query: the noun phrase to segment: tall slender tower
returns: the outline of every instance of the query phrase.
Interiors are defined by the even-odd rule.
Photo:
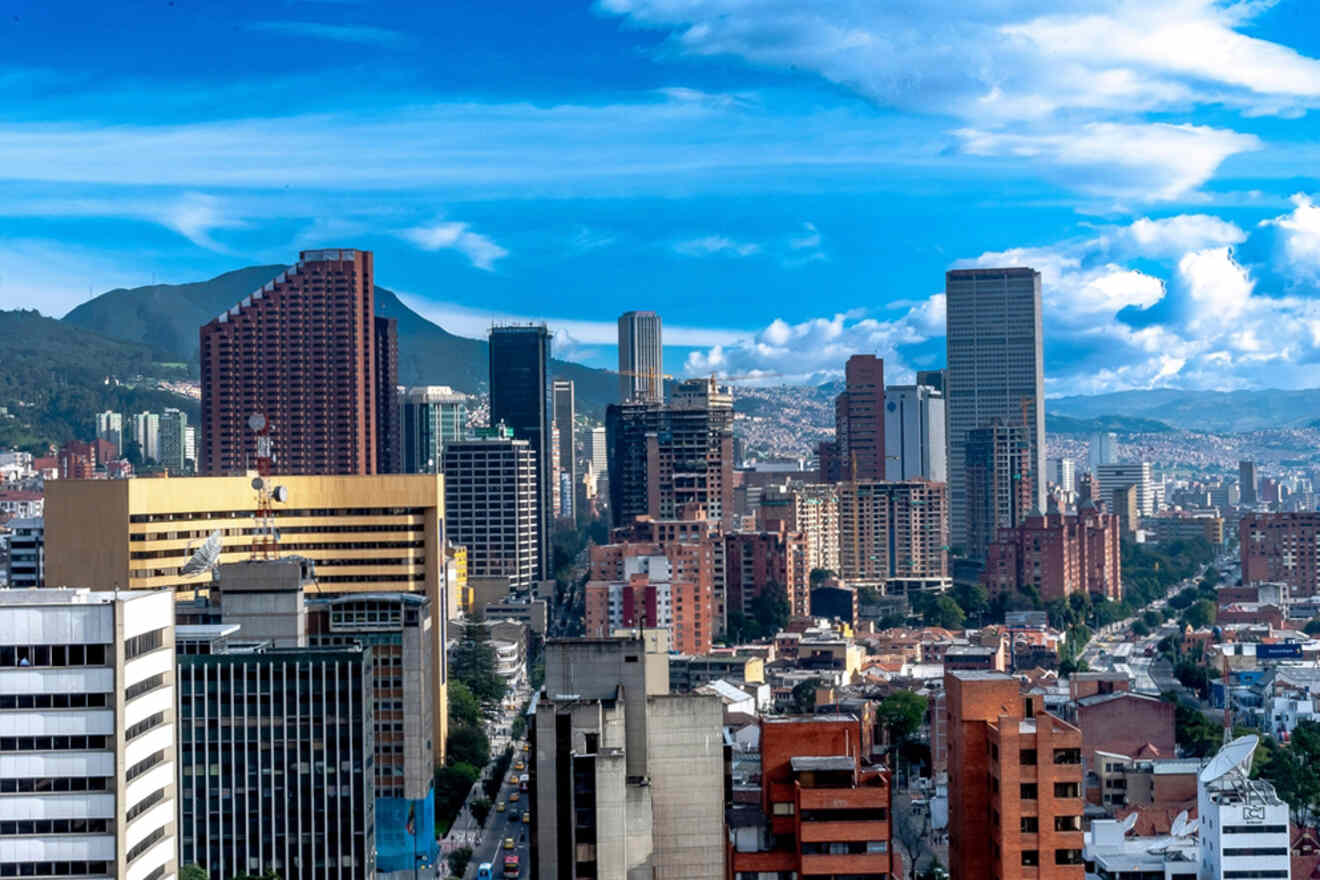
[[[1028,267],[953,270],[946,273],[947,356],[946,391],[948,422],[951,531],[952,543],[966,547],[969,539],[969,506],[966,450],[969,432],[995,423],[1022,427],[1026,435],[1034,506],[1045,510],[1043,347],[1040,273]]]
[[[377,367],[372,252],[349,249],[302,251],[299,262],[200,329],[201,392],[201,446],[197,470],[207,475],[242,474],[256,455],[256,436],[248,427],[249,417],[261,413],[271,428],[275,474],[372,474],[378,467]]]
[[[558,460],[560,507],[557,512],[560,517],[572,519],[575,513],[573,507],[577,477],[575,465],[575,438],[574,429],[575,409],[574,384],[572,380],[557,379],[552,381],[553,417],[557,430],[558,446],[555,452]]]
[[[886,475],[885,420],[884,410],[885,390],[883,373],[884,361],[874,355],[856,354],[848,359],[845,371],[846,389],[836,397],[836,437],[840,466],[846,476],[861,480],[884,480]]]
[[[527,441],[535,457],[538,545],[536,579],[550,577],[549,525],[552,506],[550,422],[548,371],[550,352],[550,334],[544,324],[493,326],[489,338],[490,421],[492,426],[502,423],[513,430],[515,438]]]
[[[661,318],[657,313],[650,311],[629,311],[618,318],[618,342],[620,385],[620,401],[625,402],[634,399],[650,402],[663,401],[663,355]]]

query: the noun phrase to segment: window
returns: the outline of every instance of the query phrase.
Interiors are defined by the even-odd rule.
[[[1035,866],[1039,865],[1039,855],[1038,850],[1023,850],[1021,853],[1021,864],[1024,866]]]
[[[1079,865],[1083,863],[1083,854],[1081,849],[1055,849],[1055,865]]]
[[[1054,798],[1074,798],[1080,796],[1080,787],[1078,783],[1074,782],[1056,782],[1054,785]]]
[[[1081,763],[1081,752],[1080,748],[1056,748],[1053,752],[1053,762],[1056,764],[1062,764],[1073,765]]]
[[[1038,817],[1030,816],[1025,816],[1020,818],[1020,829],[1022,833],[1031,834],[1037,833],[1039,829]]]
[[[1020,798],[1024,800],[1036,800],[1038,797],[1037,784],[1033,783],[1024,783],[1020,785]]]
[[[1054,819],[1054,830],[1058,832],[1082,831],[1082,822],[1080,816],[1056,816]]]
[[[1287,826],[1283,825],[1225,825],[1222,831],[1226,834],[1282,834],[1288,831]]]
[[[1289,855],[1289,849],[1285,847],[1250,847],[1246,848],[1226,848],[1222,851],[1224,856],[1284,856]]]
[[[1265,878],[1289,878],[1289,870],[1231,870],[1225,871],[1223,875],[1226,880],[1265,880]]]
[[[164,628],[160,628],[125,640],[125,659],[130,660],[154,650],[161,648],[164,642]]]
[[[1020,752],[1020,764],[1033,766],[1037,764],[1037,752],[1033,749],[1022,749]]]

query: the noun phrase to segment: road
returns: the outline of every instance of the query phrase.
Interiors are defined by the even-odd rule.
[[[487,819],[487,824],[479,845],[473,848],[474,852],[473,858],[465,877],[476,878],[478,866],[484,862],[492,863],[494,877],[502,877],[504,857],[511,854],[517,854],[520,862],[520,876],[529,877],[529,860],[530,856],[527,831],[528,826],[520,820],[527,803],[526,793],[519,793],[519,801],[510,801],[511,796],[519,792],[515,779],[523,773],[511,768],[501,789],[498,802],[505,805],[504,811],[492,810]],[[504,849],[504,841],[510,838],[514,841],[514,848],[510,850]]]

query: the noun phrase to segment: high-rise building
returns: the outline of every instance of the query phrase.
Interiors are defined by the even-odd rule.
[[[946,483],[948,478],[945,403],[942,393],[928,386],[913,385],[909,386],[891,386],[885,390],[885,479],[890,482],[917,479]]]
[[[873,355],[855,354],[848,359],[845,369],[845,390],[835,397],[836,440],[839,460],[847,478],[861,480],[880,480],[886,477],[886,465],[884,361]]]
[[[187,447],[188,421],[187,414],[177,409],[167,407],[161,415],[159,425],[159,454],[158,463],[170,473],[185,474],[188,452]]]
[[[95,444],[88,444],[72,439],[58,449],[58,458],[59,480],[81,480],[93,478],[97,465],[97,460]]]
[[[41,587],[45,585],[45,563],[44,520],[40,516],[10,519],[7,524],[10,533],[10,549],[8,567],[8,587],[12,589]]]
[[[112,448],[115,457],[122,456],[125,442],[123,417],[121,413],[109,411],[96,414],[96,437],[109,443]]]
[[[994,424],[995,419],[1024,429],[1032,497],[1028,507],[1046,508],[1043,349],[1040,273],[1030,268],[955,269],[946,273],[947,346],[946,397],[948,420],[950,509],[952,543],[971,548],[972,502],[968,492],[968,432]]]
[[[1259,740],[1251,734],[1226,744],[1197,777],[1197,835],[1200,860],[1198,877],[1216,880],[1244,877],[1290,878],[1292,869],[1292,842],[1289,805],[1279,797],[1274,787],[1263,779],[1251,778],[1251,760]]]
[[[638,876],[692,880],[723,880],[726,876],[723,703],[713,695],[669,694],[667,637],[663,631],[644,630],[639,638],[549,640],[545,648],[545,685],[535,704],[535,721],[530,725],[532,769],[528,800],[532,804],[531,877],[537,880],[568,880],[580,877],[620,878]]]
[[[608,449],[606,428],[602,426],[592,428],[590,450],[589,469],[598,475],[607,474],[608,470]]]
[[[1138,513],[1142,516],[1152,516],[1156,513],[1155,486],[1149,461],[1102,464],[1093,472],[1097,497],[1109,504],[1115,490],[1131,485],[1137,488]]]
[[[550,354],[550,335],[545,325],[492,326],[489,341],[490,426],[502,424],[513,430],[516,438],[527,441],[534,458],[536,481],[535,491],[536,547],[534,579],[549,577],[550,516],[552,509],[552,459],[548,369]]]
[[[656,628],[668,631],[671,648],[681,654],[708,655],[715,634],[713,581],[714,571],[714,541],[686,542],[670,541],[663,544],[630,542],[591,546],[591,578],[585,586],[585,634],[589,637],[607,637],[621,629]]]
[[[946,374],[947,370],[942,369],[934,370],[917,370],[915,376],[915,384],[921,386],[926,386],[938,391],[941,395],[945,394]]]
[[[762,832],[756,836],[764,845],[734,847],[732,868],[734,877],[827,877],[884,878],[904,876],[900,861],[891,848],[890,815],[890,771],[864,751],[863,744],[871,737],[858,718],[851,714],[762,718],[760,725],[760,760]]]
[[[1257,582],[1278,582],[1288,584],[1291,597],[1295,599],[1320,595],[1320,513],[1311,512],[1261,513],[1250,512],[1243,515],[1239,524],[1240,553],[1243,583],[1248,585]]]
[[[403,473],[400,428],[400,412],[398,396],[398,357],[397,324],[396,319],[374,316],[373,323],[376,391],[375,398],[377,453],[375,473]]]
[[[964,552],[971,558],[984,560],[990,543],[996,540],[1000,529],[1020,526],[1032,510],[1043,510],[1036,503],[1031,468],[1031,447],[1021,426],[996,423],[968,431],[963,449],[967,523],[967,537]]]
[[[806,616],[809,609],[809,582],[810,570],[807,565],[806,542],[801,532],[789,532],[782,528],[775,530],[734,532],[725,536],[725,570],[726,614],[753,615],[753,602],[772,588],[782,591],[792,615]]]
[[[1011,596],[1029,586],[1045,601],[1068,598],[1075,593],[1088,594],[1116,601],[1122,598],[1119,527],[1118,517],[1087,504],[1077,514],[1037,513],[1029,515],[1021,526],[999,529],[997,540],[990,544],[982,579],[992,597],[1004,594]]]
[[[6,876],[124,878],[172,877],[177,875],[175,692],[174,667],[174,602],[167,593],[52,588],[0,591],[0,627],[5,643],[0,649],[0,673],[5,677],[5,696],[0,701],[0,746],[6,754],[0,769],[0,827],[5,828],[0,860]]]
[[[450,541],[467,549],[468,578],[507,578],[510,588],[528,591],[539,578],[536,459],[531,444],[507,428],[479,429],[472,439],[447,443],[444,452],[445,507]]]
[[[180,856],[184,863],[199,865],[215,878],[272,872],[292,880],[326,880],[375,875],[377,827],[374,762],[374,668],[371,650],[358,643],[330,648],[254,646],[232,647],[225,645],[225,626],[180,627],[178,664]]]
[[[662,324],[660,316],[653,311],[628,311],[618,318],[618,344],[620,387],[620,403],[634,400],[660,402],[664,399]]]
[[[1083,791],[1082,734],[1079,728],[1044,710],[1041,693],[1021,693],[1018,679],[1005,673],[984,671],[951,671],[944,676],[948,720],[949,834],[950,875],[955,878],[985,877],[1006,880],[1083,880]]]
[[[613,542],[667,546],[672,543],[687,544],[699,544],[709,548],[712,564],[711,572],[712,592],[712,624],[715,637],[724,636],[727,624],[727,572],[725,562],[727,548],[723,527],[717,522],[711,521],[699,506],[690,505],[681,511],[678,518],[670,520],[657,520],[647,516],[639,517],[626,526],[614,529],[610,535]],[[593,566],[590,577],[597,580],[622,579],[622,571],[612,556],[598,557],[609,564],[605,566]]]
[[[158,461],[160,457],[160,433],[161,417],[158,413],[145,412],[137,414],[133,417],[132,432],[132,439],[138,443],[143,460]]]
[[[377,368],[377,330],[374,318],[373,254],[367,250],[334,249],[303,251],[297,263],[201,328],[200,334],[202,447],[197,470],[208,475],[241,474],[255,463],[258,437],[252,415],[262,415],[272,447],[275,474],[375,474],[379,460],[378,405],[393,401],[394,387],[382,388]]]
[[[403,470],[407,473],[440,473],[443,465],[443,449],[447,442],[468,439],[468,396],[447,386],[418,386],[407,389],[403,396],[401,406],[401,422]]]
[[[802,533],[805,544],[808,571],[819,569],[838,573],[840,569],[839,490],[836,485],[816,483],[769,487],[762,495],[758,512],[758,524],[761,529]]]
[[[1243,460],[1239,461],[1239,481],[1240,503],[1244,506],[1256,505],[1259,500],[1258,492],[1259,486],[1259,480],[1257,466],[1254,461]]]
[[[1088,463],[1090,472],[1094,474],[1101,465],[1118,463],[1119,457],[1117,434],[1113,432],[1096,432],[1091,437],[1088,452]]]
[[[184,435],[184,447],[185,469],[190,473],[196,473],[197,451],[197,426],[193,425],[189,425],[185,428]]]
[[[608,496],[611,522],[615,527],[626,526],[639,516],[649,515],[650,507],[648,499],[648,434],[658,434],[665,420],[665,412],[663,403],[636,400],[607,406],[606,415]]]
[[[569,492],[560,491],[560,504],[556,513],[560,518],[570,519],[574,517],[573,503],[577,478],[575,443],[575,411],[574,384],[572,380],[554,379],[552,385],[554,423],[558,430],[556,454],[561,485],[566,475]]]
[[[1076,490],[1075,470],[1075,462],[1069,458],[1051,458],[1047,461],[1049,482],[1070,494]]]
[[[950,585],[947,492],[945,484],[921,480],[899,482],[845,482],[840,484],[838,505],[839,565],[837,572],[844,580],[870,583],[879,587],[884,594],[902,596],[921,590],[944,590]]]

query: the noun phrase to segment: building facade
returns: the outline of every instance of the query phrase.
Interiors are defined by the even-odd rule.
[[[506,429],[481,429],[473,439],[446,444],[444,468],[448,534],[450,541],[467,548],[468,579],[506,578],[513,589],[526,590],[542,577],[539,553],[540,541],[535,453],[530,444]]]
[[[1045,509],[1045,430],[1041,288],[1041,273],[1029,268],[956,269],[946,273],[946,334],[947,360],[945,395],[948,411],[950,505],[952,543],[965,547],[972,546],[966,448],[970,431],[990,425],[998,418],[1002,424],[1023,425],[1032,490],[1032,507]]]
[[[948,481],[945,401],[942,392],[924,385],[887,387],[884,400],[886,456],[884,479],[891,482],[915,479],[923,479],[944,483]]]
[[[1239,483],[1240,503],[1244,506],[1251,506],[1259,503],[1259,479],[1257,466],[1254,461],[1242,460],[1239,463]]]
[[[1016,527],[1024,522],[1031,511],[1045,509],[1037,504],[1031,472],[1032,449],[1026,433],[1021,426],[996,423],[967,432],[964,446],[966,506],[967,543],[962,546],[969,558],[984,559],[990,543],[995,540],[1000,529]]]
[[[1106,504],[1110,503],[1115,491],[1130,486],[1136,486],[1138,515],[1144,517],[1152,516],[1157,512],[1155,487],[1150,462],[1122,462],[1099,465],[1094,472],[1095,488],[1098,497],[1105,500]]]
[[[660,545],[634,542],[591,547],[591,577],[585,585],[585,635],[595,638],[610,636],[618,630],[639,628],[667,630],[672,649],[687,654],[708,654],[716,632],[713,583],[715,541],[688,542],[670,541]]]
[[[447,386],[416,386],[405,390],[401,403],[402,465],[404,473],[441,473],[443,465],[443,453],[446,443],[468,439],[468,396]]]
[[[0,765],[0,827],[5,827],[0,863],[6,876],[121,878],[138,879],[177,876],[174,602],[168,594],[148,592],[96,592],[83,589],[0,590],[0,691],[0,751],[6,752]]]
[[[618,346],[620,385],[619,402],[624,403],[631,400],[661,402],[664,398],[662,323],[659,315],[651,311],[628,311],[618,318]]]
[[[7,524],[10,534],[10,553],[8,567],[8,587],[13,588],[31,588],[45,586],[45,556],[44,519],[40,517],[12,518]]]
[[[949,564],[947,489],[944,484],[921,480],[898,482],[877,482],[842,483],[839,487],[839,575],[843,580],[878,584],[887,595],[904,595],[915,583],[939,590],[948,585]]]
[[[845,366],[845,390],[835,398],[835,441],[841,466],[849,479],[864,480],[886,479],[886,430],[884,368],[883,360],[873,355],[855,354],[850,357]]]
[[[737,532],[725,535],[725,603],[726,615],[740,614],[747,618],[754,614],[754,601],[769,589],[779,588],[787,601],[790,615],[806,615],[809,608],[809,580],[810,570],[807,566],[806,542],[800,532],[767,531]]]
[[[258,434],[251,417],[261,414],[270,439],[275,474],[376,474],[380,453],[378,406],[394,399],[394,385],[381,386],[394,377],[379,375],[376,348],[378,337],[374,313],[373,255],[368,251],[346,249],[303,251],[298,262],[200,329],[202,447],[197,470],[212,476],[239,474],[256,465]]]
[[[1116,515],[1103,512],[1088,504],[1077,514],[1033,513],[1019,526],[999,529],[997,540],[989,546],[982,580],[991,596],[1010,595],[1031,588],[1045,601],[1067,598],[1077,592],[1116,601],[1122,598],[1119,521]]]
[[[1320,566],[1318,561],[1320,542],[1320,512],[1296,512],[1292,513],[1245,513],[1239,522],[1240,557],[1242,561],[1242,579],[1245,584],[1264,581],[1286,583],[1293,598],[1311,597],[1320,593]]]
[[[557,442],[554,452],[558,476],[556,482],[559,500],[555,512],[559,518],[574,519],[574,505],[577,476],[575,445],[575,397],[573,380],[555,379],[552,383],[553,417],[557,432]],[[564,492],[565,481],[569,491]]]
[[[761,529],[801,533],[805,542],[808,572],[818,569],[836,572],[840,571],[839,488],[835,485],[819,483],[769,487],[762,495],[758,512],[758,524]]]

